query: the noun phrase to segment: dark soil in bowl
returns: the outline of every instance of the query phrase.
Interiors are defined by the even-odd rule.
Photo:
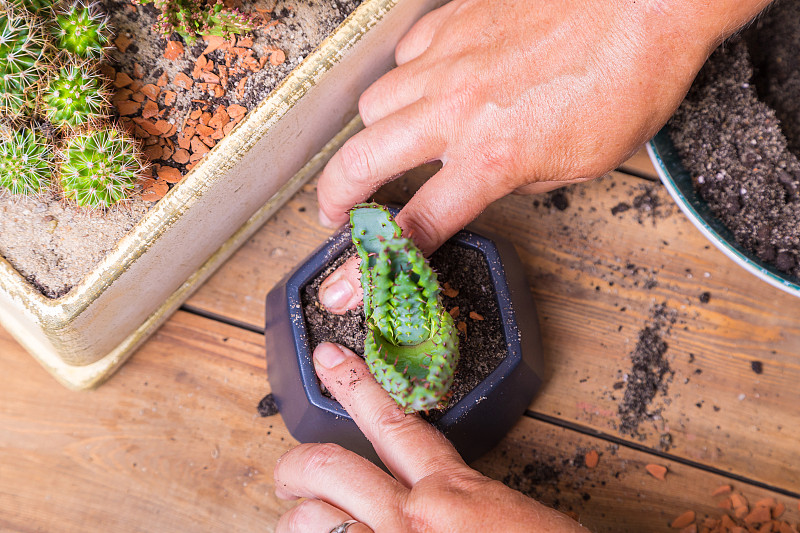
[[[476,250],[453,244],[444,244],[430,259],[431,265],[438,274],[440,284],[451,289],[443,291],[442,298],[445,306],[454,317],[456,324],[460,323],[459,340],[460,359],[455,373],[450,404],[455,404],[485,379],[500,363],[506,356],[506,346],[497,301],[488,266],[482,255]],[[320,284],[331,272],[348,258],[355,254],[355,248],[351,246],[304,288],[302,296],[309,341],[312,350],[324,341],[338,342],[362,356],[366,325],[362,306],[341,316],[330,313],[319,304],[317,295]],[[443,411],[430,411],[426,416],[431,422],[441,417]]]
[[[800,140],[800,60],[796,53],[800,39],[800,4],[793,2],[779,2],[743,36],[734,37],[714,53],[700,73],[687,97],[669,124],[671,136],[701,198],[707,202],[713,212],[732,232],[739,243],[760,259],[784,272],[800,277],[800,162],[797,157]]]

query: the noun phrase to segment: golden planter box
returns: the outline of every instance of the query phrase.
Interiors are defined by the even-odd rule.
[[[305,181],[316,173],[343,141],[358,129],[357,96],[392,65],[395,44],[420,16],[441,4],[442,0],[366,0],[175,187],[126,235],[98,266],[67,294],[57,299],[46,298],[0,257],[0,323],[48,370],[67,387],[80,390],[97,386],[112,374],[158,326],[284,203]],[[147,274],[157,271],[157,280]]]

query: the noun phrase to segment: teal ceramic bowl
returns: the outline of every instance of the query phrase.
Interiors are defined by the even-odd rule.
[[[782,272],[758,259],[755,255],[741,246],[735,239],[731,231],[716,217],[703,199],[695,192],[690,173],[683,165],[669,135],[667,125],[646,145],[649,155],[662,182],[681,210],[706,238],[727,256],[743,268],[767,283],[796,296],[800,297],[800,279],[787,273]]]

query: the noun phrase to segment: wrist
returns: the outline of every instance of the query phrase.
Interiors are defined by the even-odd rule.
[[[708,55],[726,39],[735,33],[753,19],[773,1],[771,0],[645,0],[643,4],[645,11],[658,18],[662,18],[665,24],[669,24],[691,42],[704,45]]]

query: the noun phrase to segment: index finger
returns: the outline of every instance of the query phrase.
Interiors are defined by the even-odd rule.
[[[415,414],[406,414],[403,410],[373,378],[362,359],[348,349],[332,343],[323,343],[313,352],[317,374],[334,397],[347,411],[371,443],[386,466],[400,482],[409,487],[435,472],[450,469],[468,468],[450,442],[439,431]]]
[[[329,226],[345,224],[348,219],[347,212],[356,204],[365,200],[383,184],[398,176],[405,171],[437,158],[441,152],[441,140],[436,137],[433,120],[423,118],[431,115],[424,100],[420,100],[372,124],[349,139],[334,155],[327,164],[318,181],[317,194],[321,220]]]

